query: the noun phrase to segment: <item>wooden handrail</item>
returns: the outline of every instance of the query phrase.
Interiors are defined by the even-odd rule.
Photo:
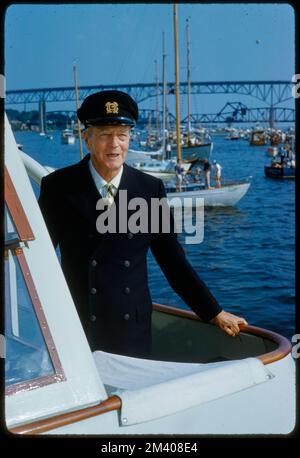
[[[17,193],[14,185],[8,170],[6,166],[4,172],[4,186],[5,202],[8,208],[11,217],[19,236],[21,241],[31,241],[35,239],[32,229],[30,225],[27,217]]]
[[[121,399],[115,395],[110,397],[106,400],[95,406],[90,407],[72,412],[55,416],[13,428],[9,429],[10,432],[16,434],[39,434],[71,424],[80,421],[96,416],[104,414],[114,410],[121,410]]]
[[[291,352],[292,346],[288,339],[281,335],[272,331],[257,327],[248,325],[239,325],[242,332],[260,337],[265,338],[277,344],[278,346],[276,350],[257,356],[255,357],[258,359],[264,364],[269,364],[277,361],[283,358]],[[192,311],[180,309],[177,308],[156,303],[153,303],[153,310],[156,311],[178,316],[193,320],[201,321],[201,319]]]

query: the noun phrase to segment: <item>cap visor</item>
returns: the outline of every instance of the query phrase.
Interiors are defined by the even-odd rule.
[[[93,125],[122,125],[135,126],[136,123],[133,119],[125,117],[104,117],[100,118],[92,119],[86,121],[86,126]]]

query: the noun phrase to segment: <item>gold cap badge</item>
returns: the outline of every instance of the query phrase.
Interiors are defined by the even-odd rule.
[[[117,102],[107,102],[105,105],[106,109],[106,113],[109,114],[109,113],[118,114],[119,108],[119,107]]]

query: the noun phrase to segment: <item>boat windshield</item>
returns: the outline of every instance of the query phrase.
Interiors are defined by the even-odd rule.
[[[37,299],[36,291],[30,291],[29,287],[30,273],[28,269],[20,243],[19,237],[10,216],[7,207],[5,210],[5,345],[6,358],[5,367],[5,383],[6,387],[49,376],[54,375],[54,368],[42,333],[33,302],[33,299]]]

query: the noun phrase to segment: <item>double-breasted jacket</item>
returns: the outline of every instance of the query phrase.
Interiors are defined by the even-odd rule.
[[[205,321],[209,321],[220,312],[221,308],[207,287],[189,263],[172,227],[169,233],[159,232],[135,233],[128,229],[121,232],[117,229],[116,233],[99,233],[96,224],[97,218],[102,214],[95,207],[101,197],[95,185],[88,166],[89,154],[77,164],[53,172],[42,180],[39,203],[52,240],[55,247],[59,245],[61,256],[61,265],[88,340],[92,350],[101,349],[108,352],[145,357],[151,353],[151,323],[152,303],[147,281],[147,254],[150,249],[171,286],[190,308]],[[124,164],[120,185],[115,200],[115,210],[118,215],[120,191],[126,190],[128,200],[141,196],[149,205],[152,198],[161,198],[166,196],[162,181]],[[149,213],[148,227],[151,227],[151,214]]]

